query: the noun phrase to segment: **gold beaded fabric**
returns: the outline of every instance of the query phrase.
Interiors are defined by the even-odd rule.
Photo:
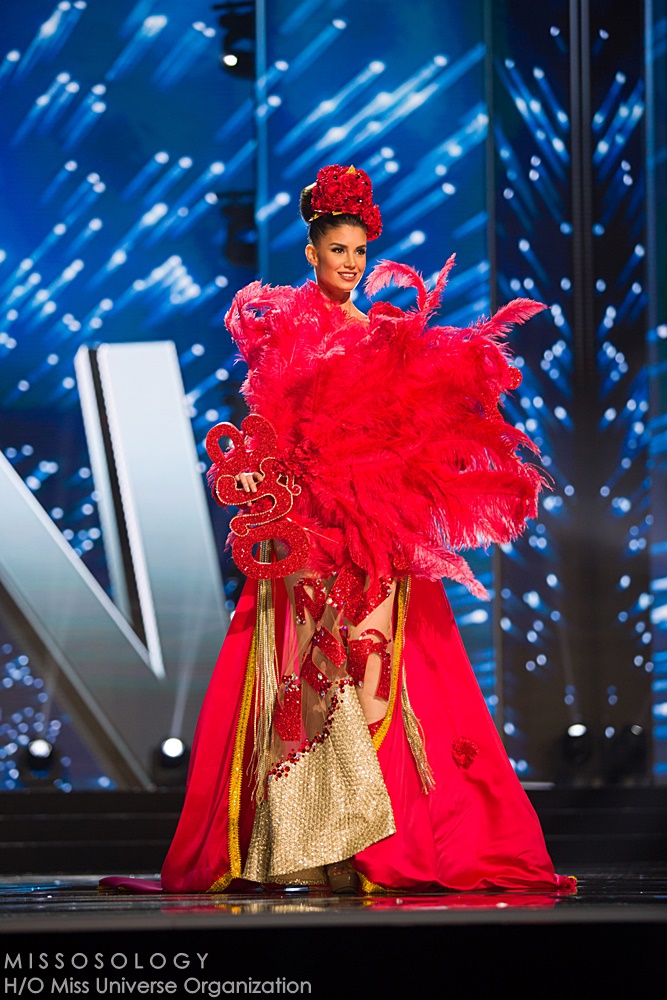
[[[255,745],[257,807],[251,841],[243,873],[245,880],[312,885],[326,881],[324,866],[345,859],[395,832],[394,817],[372,738],[387,713],[390,698],[393,645],[393,612],[397,584],[386,579],[371,593],[363,576],[342,573],[325,580],[312,578],[304,571],[285,578],[289,604],[285,622],[274,622],[278,641],[266,640],[273,654],[263,663],[258,662],[258,685],[277,692],[271,699],[274,708],[268,733],[255,732],[255,739],[265,740],[268,746]],[[259,602],[256,634],[265,632],[274,609]]]

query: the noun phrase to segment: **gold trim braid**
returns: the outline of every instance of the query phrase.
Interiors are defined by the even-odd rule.
[[[228,801],[228,847],[230,863],[229,871],[217,879],[206,892],[210,893],[223,892],[234,878],[241,878],[242,868],[239,838],[239,821],[241,802],[241,793],[243,773],[243,762],[246,740],[247,729],[253,697],[257,658],[257,646],[256,629],[254,629],[246,669],[244,685],[234,745]]]
[[[230,871],[224,875],[217,879],[206,891],[211,894],[216,893],[221,893],[225,891],[235,876],[234,877]]]
[[[397,598],[397,608],[396,625],[394,637],[390,694],[387,710],[381,725],[373,737],[373,744],[377,752],[380,748],[388,731],[393,715],[398,689],[398,684],[404,644],[404,633],[411,586],[411,581],[408,577],[402,579],[399,584]]]
[[[390,696],[387,712],[380,728],[373,738],[374,745],[377,751],[381,745],[391,724],[397,693],[404,645],[405,627],[411,587],[411,577],[401,580],[398,592],[397,616],[393,651]],[[401,692],[401,706],[404,729],[425,793],[429,792],[435,788],[435,780],[426,753],[422,727],[413,710],[409,699],[404,668],[402,675]]]

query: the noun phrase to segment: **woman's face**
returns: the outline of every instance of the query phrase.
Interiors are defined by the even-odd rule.
[[[362,226],[344,224],[326,231],[317,245],[308,244],[306,248],[306,256],[310,264],[314,267],[317,284],[327,297],[336,301],[345,301],[362,278],[366,264],[366,232]]]

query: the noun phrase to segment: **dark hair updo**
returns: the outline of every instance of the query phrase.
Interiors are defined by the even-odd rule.
[[[308,241],[316,246],[329,231],[345,225],[356,226],[367,232],[367,227],[359,216],[349,213],[323,214],[313,220],[314,211],[312,207],[312,194],[315,184],[313,183],[304,188],[300,195],[300,214],[308,226]]]

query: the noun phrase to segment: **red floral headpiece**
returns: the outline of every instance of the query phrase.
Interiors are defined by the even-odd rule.
[[[328,214],[336,215],[347,214],[358,216],[366,228],[368,241],[376,239],[382,233],[382,221],[379,208],[372,201],[372,184],[366,172],[353,166],[347,167],[336,164],[321,168],[318,173],[316,182],[312,189],[311,204],[314,213],[309,221],[311,222],[323,215]]]

